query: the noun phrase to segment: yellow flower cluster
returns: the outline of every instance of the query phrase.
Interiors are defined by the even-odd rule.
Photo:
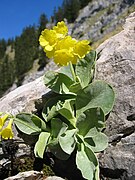
[[[1,115],[0,118],[0,134],[3,139],[12,139],[13,138],[12,125],[13,119],[10,119],[8,125],[3,129],[2,129],[4,125],[6,120],[8,119],[9,115],[7,114],[3,115]]]
[[[40,45],[42,46],[48,58],[54,58],[54,62],[62,66],[66,66],[70,61],[72,64],[76,64],[78,59],[85,57],[86,54],[89,53],[90,49],[91,49],[89,45],[89,41],[85,40],[78,41],[70,36],[66,35],[68,34],[68,29],[63,20],[62,22],[58,22],[57,25],[52,28],[54,29],[48,30],[50,29],[45,29],[41,34],[39,38]]]

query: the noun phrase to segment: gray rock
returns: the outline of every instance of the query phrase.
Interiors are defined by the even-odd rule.
[[[41,99],[43,95],[47,93],[50,90],[46,88],[43,82],[43,77],[40,77],[34,81],[27,84],[19,87],[13,91],[9,93],[0,99],[0,112],[5,112],[10,113],[14,115],[18,114],[20,112],[26,112],[30,113],[36,110],[35,105],[35,101]],[[13,129],[15,142],[17,141],[19,147],[16,156],[19,157],[23,156],[24,155],[30,155],[31,151],[31,149],[29,145],[26,145],[22,139],[26,138],[22,136],[22,135],[18,137],[18,133],[15,127],[13,125]],[[6,157],[5,156],[2,150],[2,147],[0,147],[0,156],[2,157]],[[27,138],[27,141],[29,140],[30,141],[26,143],[33,142],[33,137],[29,136],[31,137]],[[0,161],[0,165],[2,165],[5,163],[5,159],[3,158]],[[10,164],[10,161],[9,162]]]
[[[131,12],[129,11],[134,11],[131,9],[135,9],[134,2],[135,4],[134,0],[100,0],[96,1],[90,1],[88,5],[80,11],[78,16],[76,20],[75,21],[74,25],[72,28],[72,35],[77,38],[82,39],[88,39],[93,42],[95,42],[107,35],[109,35],[107,34],[114,31],[118,28],[118,24],[119,26],[123,25],[125,17]]]
[[[37,67],[38,60],[35,60],[33,66],[33,68],[26,74],[22,83],[22,85],[26,84],[35,80],[40,77],[44,75],[44,73],[50,70],[54,70],[58,69],[58,66],[52,61],[54,60],[47,60],[49,61],[43,69],[39,71],[38,68],[39,68],[39,64]],[[35,68],[34,66],[35,64]]]
[[[43,172],[33,171],[26,171],[28,172],[23,172],[16,174],[18,175],[12,176],[11,177],[4,179],[7,180],[65,180],[63,178],[56,176],[54,176],[44,177]]]
[[[100,158],[100,162],[102,171],[105,177],[109,177],[111,179],[123,179],[127,180],[132,178],[135,179],[135,94],[135,34],[135,13],[132,13],[127,19],[123,31],[101,44],[97,50],[99,57],[97,63],[96,78],[107,81],[109,83],[113,86],[116,93],[116,100],[115,105],[106,123],[106,128],[105,132],[109,137],[110,144],[104,153]]]
[[[56,176],[49,176],[51,177],[47,177],[46,180],[65,180],[63,178]]]
[[[43,77],[40,77],[34,81],[17,88],[18,89],[16,89],[3,97],[0,100],[0,111],[2,112],[6,112],[10,113],[14,115],[20,112],[31,112],[35,110],[35,106],[34,102],[42,97],[42,95],[43,95],[50,91],[48,90],[50,89],[46,88],[43,82]]]
[[[40,180],[43,179],[43,173],[42,172],[34,171],[26,171],[28,172],[23,172],[16,174],[18,175],[12,176],[11,177],[4,179],[7,180],[38,180],[36,179]]]

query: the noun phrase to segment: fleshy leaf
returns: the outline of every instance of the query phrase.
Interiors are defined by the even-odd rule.
[[[41,132],[39,136],[39,138],[35,145],[34,149],[34,153],[36,157],[38,157],[43,158],[44,152],[47,145],[48,140],[50,136],[50,133],[46,132]]]
[[[73,81],[73,77],[71,72],[70,65],[66,66],[61,67],[59,72],[66,75],[67,76]]]
[[[83,112],[88,109],[96,107],[101,107],[105,114],[106,115],[111,111],[114,104],[115,94],[112,87],[110,85],[103,81],[95,81],[82,90],[81,89],[77,95],[76,99],[76,103],[77,117]]]
[[[73,130],[68,130],[60,136],[59,137],[59,143],[61,147],[64,152],[70,155],[73,151],[75,148],[76,143],[75,138],[76,137],[74,137],[77,130],[75,129],[71,129]]]
[[[94,136],[105,127],[104,123],[105,119],[104,113],[101,108],[93,108],[89,109],[85,111],[79,116],[77,120],[76,127],[77,127],[79,131],[78,133],[83,136],[87,137],[91,137]]]
[[[57,72],[50,71],[46,73],[44,77],[44,82],[47,87],[51,89],[55,92],[61,94],[69,93],[69,90],[68,90],[71,85],[72,83],[73,85],[73,82],[67,75]]]
[[[81,172],[83,177],[88,180],[93,180],[94,178],[96,169],[98,165],[98,162],[96,157],[92,150],[88,147],[87,147],[82,143],[79,145],[77,146],[80,146],[77,151],[76,158],[76,160],[77,168],[80,169]]]
[[[34,134],[33,135],[40,133],[38,132],[41,132],[41,130],[45,130],[46,128],[45,122],[37,116],[33,114],[23,113],[21,113],[17,115],[15,119],[14,117],[14,122],[18,129],[22,132],[26,134],[30,135]]]
[[[75,127],[76,122],[76,118],[74,116],[74,112],[71,104],[72,102],[71,103],[72,100],[73,99],[69,100],[65,100],[65,102],[62,107],[57,111],[64,117]]]
[[[99,162],[97,167],[96,165],[95,175],[94,173],[94,179],[92,180],[100,180],[99,175]]]
[[[48,146],[51,153],[53,153],[53,155],[54,155],[59,159],[63,160],[67,160],[70,156],[70,155],[64,152],[61,147],[58,141],[58,139],[55,139],[49,143]]]
[[[108,137],[104,134],[100,132],[95,136],[90,138],[85,138],[84,140],[87,144],[88,142],[89,147],[95,152],[103,151],[106,147],[107,149],[108,143]]]
[[[77,64],[76,65],[76,74],[79,78],[81,83],[82,88],[86,87],[91,81],[93,77],[93,73],[95,64],[96,55],[96,51],[91,51],[90,53],[86,55],[83,59],[79,60]]]
[[[62,134],[66,132],[64,131],[66,131],[68,127],[67,124],[66,124],[63,122],[58,118],[53,118],[51,121],[51,127],[53,138],[56,138]]]
[[[69,87],[70,92],[76,93],[80,90],[82,89],[80,82],[78,82],[80,81],[76,82]]]
[[[67,99],[75,99],[75,96],[70,94],[70,95],[65,94],[63,95],[58,95],[55,97],[50,98],[45,104],[42,112],[42,115],[46,122],[50,121],[50,120],[58,114],[59,107],[61,103],[65,101]]]

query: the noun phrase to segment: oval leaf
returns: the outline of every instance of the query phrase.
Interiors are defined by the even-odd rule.
[[[91,137],[94,136],[105,127],[104,121],[105,123],[105,118],[103,110],[100,108],[92,108],[90,109],[89,109],[85,111],[79,116],[77,120],[76,127],[77,127],[79,131],[78,133],[83,136],[87,137]]]
[[[48,144],[49,149],[52,153],[54,155],[59,159],[63,160],[67,160],[70,156],[70,155],[64,152],[61,147],[57,139],[56,139],[52,141]]]
[[[58,95],[55,97],[51,98],[45,103],[42,113],[42,115],[46,122],[50,121],[50,120],[58,114],[58,109],[59,109],[58,107],[60,102],[63,102],[67,99],[75,99],[75,96],[73,95],[66,94],[62,95]]]
[[[80,148],[77,150],[76,159],[77,168],[80,169],[81,172],[83,177],[88,180],[93,180],[95,175],[95,172],[98,166],[98,162],[96,157],[92,150],[88,147],[86,147],[82,142],[80,145]]]
[[[67,75],[57,72],[50,71],[46,73],[44,77],[44,82],[47,87],[51,89],[55,92],[59,93],[60,94],[64,94],[69,92],[69,90],[68,90],[71,85],[72,83],[73,85],[73,82]]]
[[[34,135],[40,132],[41,132],[41,130],[46,128],[46,126],[43,120],[36,116],[36,115],[24,113],[20,113],[22,114],[18,114],[16,117],[15,119],[14,117],[14,122],[18,129],[22,132],[26,134],[31,135],[33,134]]]
[[[91,51],[90,53],[86,55],[84,59],[79,60],[77,64],[76,65],[76,74],[79,78],[80,79],[82,88],[86,87],[91,81],[93,77],[93,74],[92,69],[94,68],[95,64],[96,55],[96,51]]]
[[[82,90],[81,89],[77,95],[76,100],[77,117],[83,112],[88,109],[96,107],[101,107],[105,114],[105,115],[109,113],[112,109],[114,104],[115,94],[112,87],[105,82],[103,81],[95,81]]]
[[[84,140],[94,152],[98,152],[103,151],[106,147],[107,149],[108,143],[108,137],[103,133],[99,132],[96,136],[89,138],[85,138]]]
[[[68,130],[60,136],[59,137],[59,143],[61,147],[64,152],[70,155],[73,151],[75,148],[76,143],[75,138],[75,134],[77,130],[75,129],[71,129],[73,130]]]
[[[43,158],[44,152],[47,145],[48,140],[50,136],[50,133],[46,132],[41,132],[39,136],[39,138],[36,144],[35,145],[34,149],[34,153],[36,157]]]
[[[72,103],[74,103],[74,100],[72,99],[68,100],[65,100],[65,101],[62,107],[59,108],[58,112],[64,117],[75,127],[76,121],[76,119],[74,115],[74,111],[73,108]]]
[[[59,72],[66,75],[67,76],[73,81],[73,77],[71,71],[70,65],[66,66],[61,67]]]
[[[64,131],[66,131],[68,127],[67,124],[66,124],[63,122],[58,118],[53,118],[51,122],[51,127],[53,138],[56,138],[62,134],[66,132]]]

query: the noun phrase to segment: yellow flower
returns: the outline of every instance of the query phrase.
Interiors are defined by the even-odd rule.
[[[64,21],[60,21],[62,22],[58,22],[56,27],[55,25],[53,28],[53,31],[54,29],[56,33],[58,38],[63,38],[67,35],[68,31],[68,29]]]
[[[50,51],[48,52],[52,51],[57,41],[57,36],[55,31],[54,30],[50,30],[46,29],[43,31],[42,32],[39,38],[40,45],[43,47],[45,52],[48,51]]]
[[[75,44],[76,44],[76,40],[72,39],[71,36],[68,36],[59,41],[58,42],[55,48],[54,57],[54,61],[55,63],[60,65],[62,66],[69,65],[67,64],[71,61],[73,63],[75,63],[77,60],[76,56],[74,56],[74,52],[73,52]]]
[[[39,42],[42,47],[43,47],[45,52],[46,52],[47,57],[51,58],[52,57],[53,57],[54,52],[54,48],[57,42],[60,38],[64,38],[66,35],[68,31],[68,29],[64,22],[62,21],[60,22],[58,22],[56,27],[55,25],[53,28],[53,30],[45,29],[45,30],[41,32],[41,34],[39,38]]]
[[[73,51],[73,49],[77,41],[70,36],[66,36],[66,37],[58,41],[56,46],[55,51],[62,49],[65,49]]]
[[[89,45],[89,41],[85,40],[81,40],[83,41],[78,41],[75,46],[74,49],[74,51],[75,55],[76,55],[80,58],[84,58],[86,54],[88,54],[91,49]]]
[[[8,114],[6,114],[2,117],[0,117],[0,130],[2,128],[5,122],[8,117]]]
[[[62,66],[64,66],[68,65],[68,64],[71,60],[72,62],[74,57],[73,54],[74,53],[72,53],[66,49],[60,49],[62,50],[57,50],[54,55],[54,61],[57,65],[58,64]]]
[[[77,63],[77,59],[81,59],[81,58],[85,57],[86,54],[89,53],[90,50],[89,41],[86,40],[78,41],[74,39],[70,36],[67,36],[68,30],[67,26],[65,25],[64,21],[60,21],[62,22],[58,22],[56,26],[53,27],[53,30],[51,30],[45,29],[42,33],[39,38],[40,45],[43,47],[47,57],[50,58],[54,58],[54,62],[62,66],[68,65],[69,62],[73,63],[71,64],[75,64]]]
[[[1,134],[2,138],[5,139],[12,139],[13,138],[12,125],[13,119],[10,119],[9,123],[6,128],[3,129],[0,134]]]

